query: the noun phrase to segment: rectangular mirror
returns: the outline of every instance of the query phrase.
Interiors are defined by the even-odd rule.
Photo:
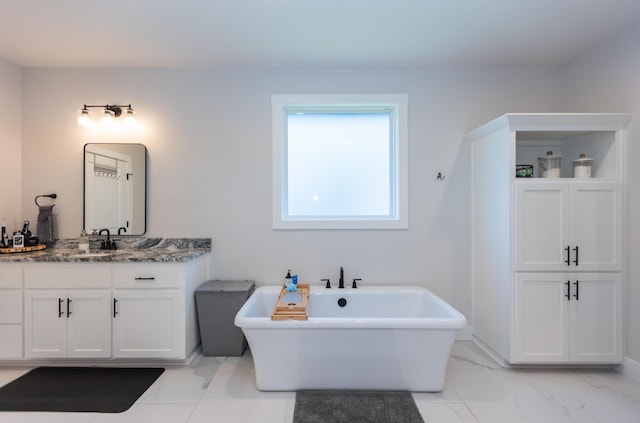
[[[143,235],[146,231],[146,147],[142,144],[108,143],[89,143],[84,145],[84,200],[83,229],[89,234],[108,228],[111,234],[132,235]]]

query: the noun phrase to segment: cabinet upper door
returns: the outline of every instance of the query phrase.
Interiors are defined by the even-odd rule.
[[[598,183],[575,183],[569,185],[571,202],[570,207],[570,238],[572,253],[571,265],[572,271],[622,271],[622,200],[620,184],[614,183],[596,182]]]
[[[620,183],[591,181],[587,182],[576,182],[544,181],[516,183],[515,192],[515,223],[514,234],[516,246],[516,271],[622,271],[622,204]]]
[[[568,188],[567,184],[553,183],[516,183],[516,190],[515,224],[514,233],[516,248],[516,270],[521,271],[550,270],[568,270],[566,249],[569,244],[569,227]]]

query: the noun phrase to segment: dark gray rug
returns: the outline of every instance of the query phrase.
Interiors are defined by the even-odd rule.
[[[127,410],[151,385],[163,372],[164,368],[123,368],[101,367],[39,367],[0,388],[0,411],[32,411],[117,413]]]
[[[408,423],[424,423],[413,398],[409,392],[357,391],[323,391],[303,390],[296,393],[293,423]]]

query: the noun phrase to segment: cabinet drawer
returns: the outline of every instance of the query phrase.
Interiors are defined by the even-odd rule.
[[[81,268],[76,267],[72,268],[25,268],[25,288],[30,289],[37,289],[41,288],[48,289],[71,289],[94,288],[111,288],[111,269],[105,268],[90,266],[91,267]]]
[[[14,268],[16,269],[0,269],[0,288],[22,288],[22,281],[23,283],[22,274],[22,269]]]
[[[0,324],[22,324],[23,314],[23,303],[22,290],[8,290],[0,289]]]
[[[117,268],[113,270],[113,288],[180,288],[184,284],[182,279],[183,273],[180,267],[159,267],[154,267]]]

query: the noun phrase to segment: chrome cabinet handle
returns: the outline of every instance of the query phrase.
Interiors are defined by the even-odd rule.
[[[574,299],[579,300],[579,282],[577,279],[575,283],[574,281],[575,289]]]
[[[62,305],[64,301],[62,298],[59,298],[58,307],[58,312],[59,316],[57,317],[61,318],[64,313],[62,310]]]
[[[579,247],[577,246],[573,249],[575,253],[575,260],[573,261],[577,267],[579,264],[578,253]]]
[[[117,310],[117,303],[118,301],[115,297],[113,300],[113,317],[115,318],[118,313]]]
[[[569,302],[571,297],[570,292],[570,281],[568,281],[565,283],[566,287],[566,292],[565,297],[566,297]]]
[[[568,246],[565,248],[566,254],[566,258],[565,262],[569,267],[570,265],[570,246]]]
[[[135,280],[140,281],[152,280],[155,280],[155,277],[135,277],[134,281]]]
[[[69,317],[72,313],[70,309],[70,305],[72,301],[70,298],[67,298],[67,318],[69,318]]]

